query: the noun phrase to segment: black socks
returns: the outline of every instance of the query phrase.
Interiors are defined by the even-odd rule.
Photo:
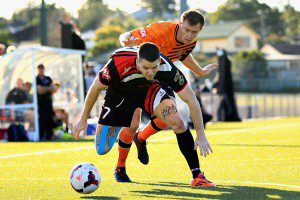
[[[194,178],[198,177],[198,174],[201,173],[199,165],[199,161],[198,157],[197,152],[198,151],[194,150],[194,139],[188,127],[187,130],[185,132],[178,134],[176,134],[178,145],[182,154],[183,154],[192,172]]]

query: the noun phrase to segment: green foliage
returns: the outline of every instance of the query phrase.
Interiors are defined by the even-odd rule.
[[[112,25],[122,27],[125,31],[129,31],[130,30],[135,29],[141,26],[141,22],[137,21],[132,15],[128,15],[123,12],[119,10],[118,10],[113,14],[115,15],[110,16],[103,22],[103,26],[107,26]]]
[[[39,6],[37,6],[31,3],[29,3],[26,7],[14,13],[10,21],[13,26],[23,27],[23,26],[25,27],[38,25],[40,20],[40,10]],[[49,9],[49,5],[46,5],[47,12]]]
[[[267,68],[267,64],[263,54],[260,51],[256,50],[251,50],[249,51],[241,51],[236,54],[233,58],[232,61],[233,61],[232,72],[234,76],[239,78],[240,79],[251,79],[261,77],[266,77],[268,74]]]
[[[105,6],[101,1],[97,0],[88,0],[80,9],[78,12],[78,18],[79,26],[82,31],[89,30],[93,30],[97,28],[103,21],[107,16],[111,14],[112,11],[109,10],[106,4]]]
[[[47,21],[48,39],[48,45],[50,46],[54,46],[59,47],[60,45],[60,28],[59,21],[64,21],[68,18],[70,18],[69,14],[66,12],[64,8],[59,8],[54,4],[46,4]],[[16,27],[21,30],[27,27],[34,26],[40,26],[40,6],[29,3],[26,7],[14,13],[12,17],[9,21],[11,25],[11,26]],[[36,37],[39,38],[38,34]]]
[[[300,25],[299,27],[300,19],[300,12],[297,12],[292,6],[288,5],[286,5],[282,14],[282,18],[285,22],[286,28],[286,34],[290,40],[291,41],[296,40],[296,38],[300,33]]]
[[[9,44],[13,43],[13,36],[8,27],[8,21],[6,19],[2,18],[0,18],[0,43]]]
[[[267,42],[272,43],[282,43],[288,41],[288,40],[287,36],[281,36],[274,33],[270,34],[267,38]]]
[[[176,3],[175,0],[142,0],[142,1],[146,6],[144,7],[151,8],[153,16],[161,17],[164,12],[174,13],[175,11],[175,7]]]
[[[120,34],[121,34],[126,31],[120,26],[112,25],[108,25],[97,29],[95,35],[95,39],[96,44],[92,47],[91,52],[93,56],[96,56],[107,51],[112,50],[116,48],[120,47],[119,41],[118,39]]]
[[[253,28],[257,33],[261,33],[260,24],[261,17],[258,15],[259,9],[264,13],[266,26],[265,28],[267,35],[271,33],[275,33],[279,35],[283,35],[283,27],[284,23],[282,19],[281,20],[281,15],[278,9],[274,8],[274,9],[270,8],[267,4],[261,4],[256,0],[249,0],[245,1],[235,0],[228,0],[224,5],[219,6],[216,12],[209,14],[208,19],[213,24],[222,21],[241,20],[245,20],[250,22],[249,24],[251,28]]]

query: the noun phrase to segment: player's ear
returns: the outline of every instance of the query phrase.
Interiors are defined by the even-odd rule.
[[[140,69],[140,65],[139,67],[140,63],[138,57],[136,60],[136,66],[139,71]]]

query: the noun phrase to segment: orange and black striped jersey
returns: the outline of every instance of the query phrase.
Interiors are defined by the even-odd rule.
[[[165,55],[173,62],[178,60],[183,61],[193,50],[196,45],[196,41],[190,44],[185,44],[177,40],[177,36],[179,27],[179,24],[171,22],[154,22],[147,26],[139,29],[132,30],[131,35],[135,38],[140,38],[137,41],[139,45],[144,42],[152,42],[156,44],[159,48],[161,52]]]

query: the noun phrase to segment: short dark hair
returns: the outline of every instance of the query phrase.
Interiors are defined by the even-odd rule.
[[[45,68],[43,64],[39,64],[37,68],[40,69],[44,69]]]
[[[181,23],[183,23],[186,19],[190,25],[193,26],[197,25],[199,22],[202,27],[203,27],[205,23],[205,19],[203,15],[201,14],[199,10],[187,10],[189,11],[185,11],[181,16]]]
[[[138,59],[144,59],[150,62],[154,62],[155,60],[159,59],[160,55],[160,52],[158,47],[153,43],[149,42],[144,42],[146,43],[142,43],[139,47],[138,54]]]

